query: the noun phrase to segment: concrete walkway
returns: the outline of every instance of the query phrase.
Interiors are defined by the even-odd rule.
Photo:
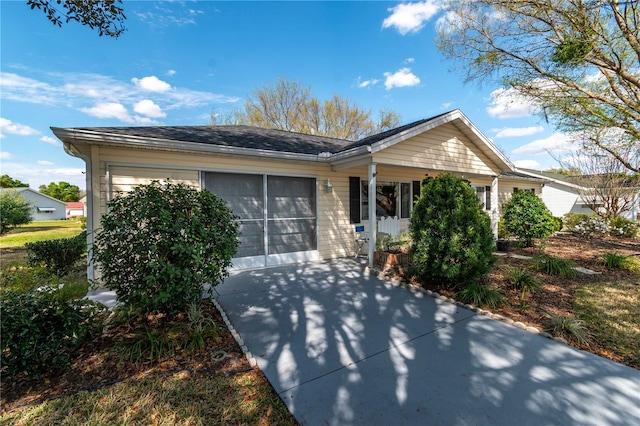
[[[266,376],[298,421],[306,425],[640,425],[640,371],[622,365],[478,314],[472,311],[409,289],[394,286],[366,272],[362,265],[351,259],[236,272],[216,289],[218,302]]]

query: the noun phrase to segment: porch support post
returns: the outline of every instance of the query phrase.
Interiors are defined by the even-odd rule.
[[[499,201],[498,193],[499,189],[498,180],[497,176],[493,178],[491,186],[491,225],[494,236],[497,240],[498,236],[498,222],[500,218]]]
[[[377,233],[376,216],[376,164],[374,163],[368,165],[368,205],[369,227],[368,265],[371,269],[373,267],[374,253],[376,245],[376,237]]]

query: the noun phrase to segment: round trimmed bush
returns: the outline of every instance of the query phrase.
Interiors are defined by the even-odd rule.
[[[494,255],[495,239],[492,233],[490,219],[485,213],[482,206],[469,182],[451,175],[442,175],[434,179],[427,178],[422,183],[421,195],[414,207],[410,224],[413,255],[413,264],[416,272],[423,280],[439,283],[448,287],[466,286],[492,270],[496,260]]]
[[[102,217],[101,228],[96,236],[93,251],[93,259],[100,267],[102,281],[107,288],[116,291],[118,300],[127,306],[148,312],[184,312],[190,304],[203,298],[203,284],[216,285],[226,277],[239,243],[237,237],[238,225],[227,203],[207,190],[199,190],[181,183],[154,181],[150,184],[138,186],[130,193],[118,196],[108,204],[108,213]]]
[[[517,237],[520,242],[526,247],[532,247],[535,238],[545,238],[552,235],[556,228],[556,221],[553,216],[544,203],[535,193],[528,191],[520,191],[515,193],[505,205],[502,219],[506,230],[510,233]]]

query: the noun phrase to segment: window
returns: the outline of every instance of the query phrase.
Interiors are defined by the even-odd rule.
[[[478,199],[481,204],[485,210],[491,210],[491,186],[480,186],[474,187]]]
[[[411,183],[405,182],[376,181],[376,217],[388,217],[409,218],[411,210],[412,202],[411,194],[412,190]],[[369,216],[368,199],[368,181],[361,180],[361,220],[368,220]]]
[[[530,192],[535,193],[535,188],[521,188],[515,187],[514,186],[513,191],[514,194],[518,192],[519,191],[526,191]]]

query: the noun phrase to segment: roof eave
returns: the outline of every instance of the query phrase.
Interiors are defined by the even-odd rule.
[[[328,162],[331,158],[324,153],[316,154],[307,154],[238,147],[214,145],[200,143],[158,138],[148,138],[136,136],[98,132],[85,129],[50,127],[54,134],[64,143],[78,143],[102,145],[117,145],[134,148],[150,148],[170,151],[225,154],[226,155],[255,156],[254,157],[297,161],[318,162]]]

